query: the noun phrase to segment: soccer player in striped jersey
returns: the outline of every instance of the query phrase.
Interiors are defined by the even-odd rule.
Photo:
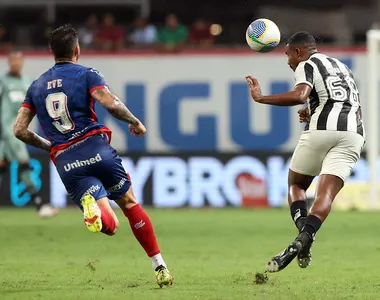
[[[83,212],[84,222],[87,228],[93,232],[115,235],[119,224],[118,219],[110,205],[109,199],[115,200],[129,221],[132,232],[152,262],[159,287],[173,283],[173,278],[169,272],[163,259],[150,218],[134,197],[129,174],[125,171],[120,158],[114,149],[109,145],[111,138],[111,130],[98,122],[94,107],[96,101],[106,108],[111,115],[120,120],[128,123],[131,134],[142,137],[147,129],[110,90],[103,76],[95,69],[82,66],[77,63],[80,53],[77,34],[72,25],[65,25],[54,30],[51,35],[49,45],[55,60],[55,65],[35,80],[29,88],[14,125],[14,135],[23,142],[42,149],[49,152],[68,193]],[[49,140],[45,139],[28,129],[29,123],[37,116],[42,129]]]
[[[299,232],[297,238],[282,252],[274,257],[268,262],[267,271],[274,272],[282,270],[297,256],[299,266],[304,269],[310,264],[311,258],[310,249],[314,240],[315,235],[329,214],[334,199],[343,186],[360,156],[365,140],[365,133],[362,121],[359,93],[351,70],[337,59],[318,52],[314,38],[309,32],[298,32],[290,37],[286,46],[286,53],[288,57],[288,64],[295,73],[295,86],[293,91],[275,95],[263,96],[257,79],[250,76],[246,77],[253,100],[259,103],[272,105],[291,106],[307,104],[306,108],[299,111],[301,121],[306,121],[307,123],[292,157],[288,178],[288,200],[290,207],[291,216]],[[306,201],[306,191],[314,179],[319,174],[319,178],[313,204],[308,213]]]

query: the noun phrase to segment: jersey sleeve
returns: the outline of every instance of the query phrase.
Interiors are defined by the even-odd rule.
[[[301,62],[298,66],[295,71],[295,87],[298,85],[302,84],[306,84],[313,88],[314,84],[314,69],[313,65],[308,62]]]
[[[25,107],[31,110],[35,113],[36,112],[32,97],[32,93],[31,92],[32,86],[30,86],[27,91],[25,98],[21,106],[24,107]]]
[[[107,84],[103,76],[100,72],[92,68],[88,70],[87,77],[87,81],[88,89],[90,94],[94,91],[98,89],[101,89],[106,87],[108,88]]]

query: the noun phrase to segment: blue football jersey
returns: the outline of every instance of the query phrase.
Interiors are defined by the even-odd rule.
[[[102,132],[107,133],[110,138],[111,131],[103,125],[98,123],[94,107],[94,100],[90,95],[96,89],[108,87],[103,77],[97,70],[69,62],[62,63],[57,63],[50,69],[33,82],[29,88],[22,106],[27,107],[35,112],[44,133],[50,141],[52,145],[52,154],[69,146],[74,143],[92,135]]]

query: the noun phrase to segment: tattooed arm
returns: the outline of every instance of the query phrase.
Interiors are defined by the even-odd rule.
[[[92,92],[91,95],[95,100],[99,101],[102,106],[106,108],[109,113],[116,118],[125,122],[129,123],[129,127],[130,133],[136,136],[141,136],[145,134],[146,130],[145,126],[141,122],[139,119],[135,117],[118,97],[113,94],[106,88],[101,88]]]
[[[98,101],[99,101],[102,106],[104,106],[111,115],[118,119],[126,122],[133,125],[138,125],[139,121],[129,110],[124,104],[123,102],[118,99],[118,97],[113,94],[106,88],[102,88],[96,90],[92,92],[92,97]]]
[[[14,134],[17,138],[25,143],[44,150],[50,152],[51,148],[51,145],[49,141],[43,138],[34,132],[28,129],[28,127],[35,115],[33,111],[25,107],[21,107],[18,113],[17,118],[14,125]]]

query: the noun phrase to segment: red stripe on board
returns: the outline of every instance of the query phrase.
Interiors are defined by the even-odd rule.
[[[127,57],[131,56],[132,57],[158,57],[163,56],[170,57],[197,56],[220,55],[252,55],[263,56],[283,54],[285,53],[285,47],[279,47],[269,53],[257,53],[247,47],[231,48],[197,49],[186,49],[178,53],[163,53],[152,50],[148,50],[130,49],[117,52],[103,51],[90,51],[92,50],[81,51],[81,57],[107,57],[112,58]],[[334,53],[355,54],[360,53],[366,53],[366,46],[356,47],[331,47],[319,46],[318,48],[319,52]],[[51,53],[47,51],[24,51],[23,54],[27,57],[35,57],[52,58]],[[0,57],[5,57],[8,55],[1,52]]]

